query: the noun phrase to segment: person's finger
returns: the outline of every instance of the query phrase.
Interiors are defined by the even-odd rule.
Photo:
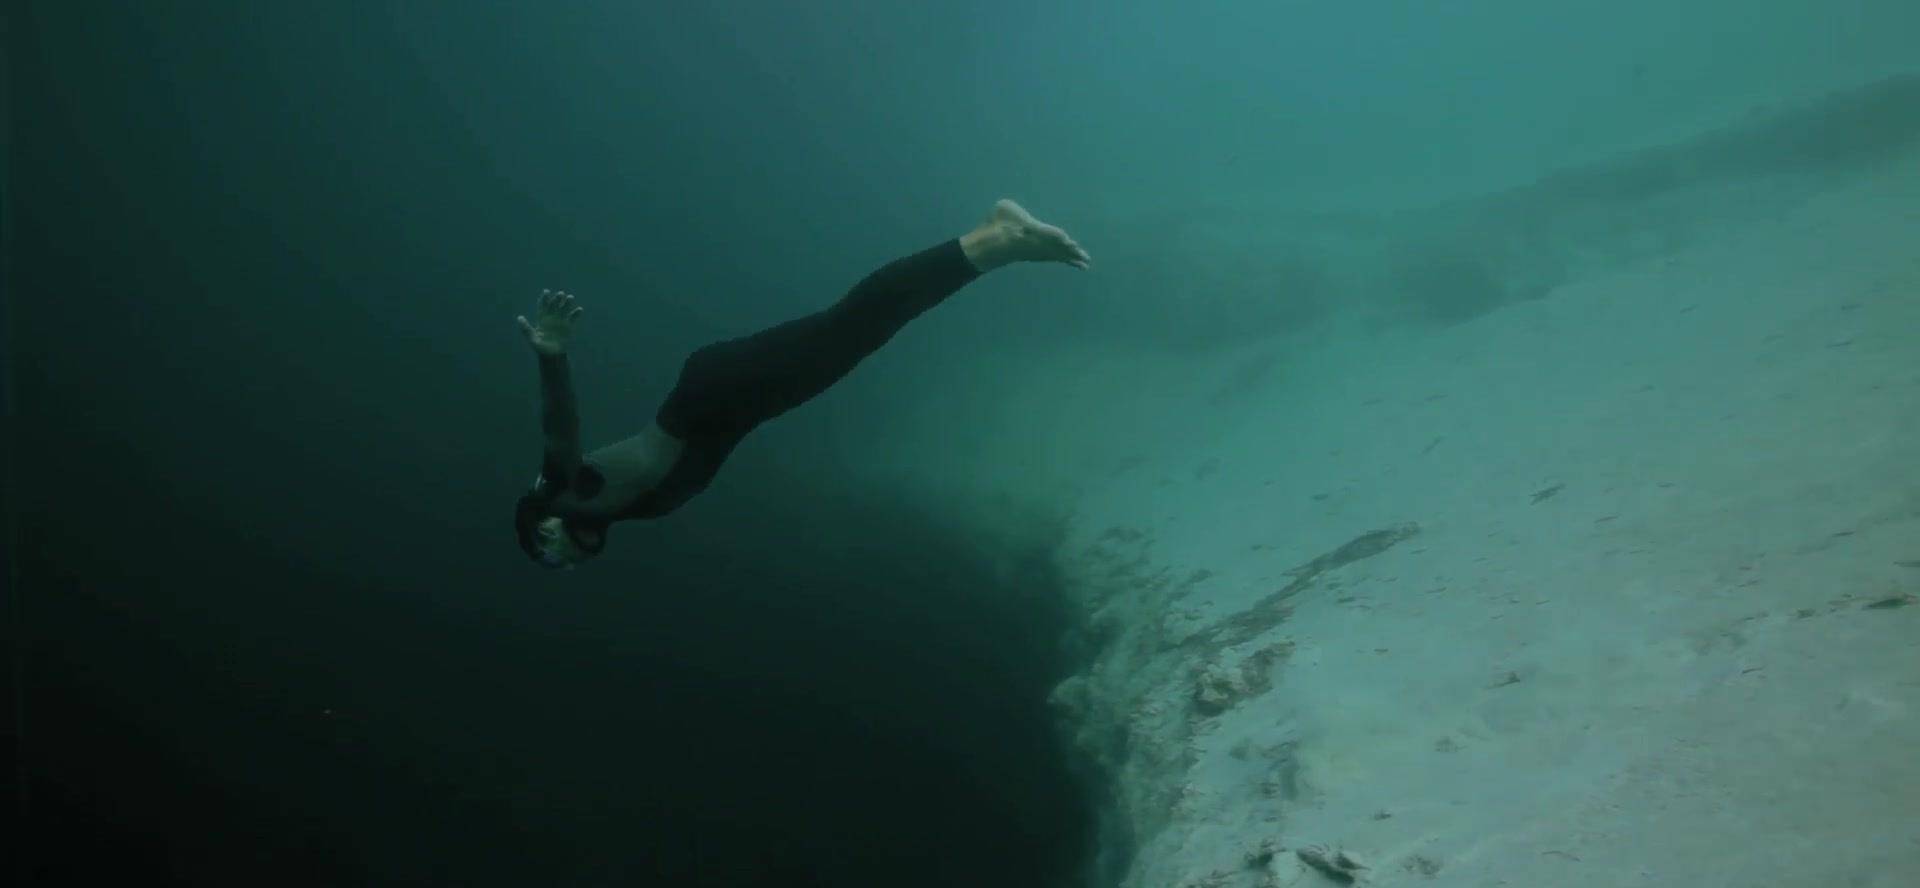
[[[533,332],[533,326],[527,319],[525,316],[518,316],[517,319],[519,326],[525,331],[529,333]]]
[[[568,316],[568,320],[571,321],[578,318],[583,313],[584,309],[583,307],[574,307]]]

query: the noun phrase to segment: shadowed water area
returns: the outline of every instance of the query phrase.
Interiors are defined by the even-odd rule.
[[[891,249],[915,249],[972,218],[947,214],[850,262],[839,244],[801,263],[818,234],[745,207],[747,178],[806,179],[725,156],[723,130],[704,147],[661,143],[700,100],[626,92],[595,67],[539,41],[589,42],[589,24],[463,5],[143,8],[31,3],[10,20],[12,328],[18,524],[16,626],[25,642],[16,808],[29,822],[15,872],[34,885],[137,876],[143,884],[352,884],[1045,885],[1074,873],[1087,851],[1093,784],[1072,773],[1044,700],[1066,668],[1043,543],[985,553],[932,501],[874,487],[808,440],[744,448],[717,489],[672,521],[615,528],[618,551],[586,570],[549,576],[514,548],[508,514],[540,459],[533,363],[512,324],[542,285],[594,294],[577,361],[589,437],[626,436],[648,417],[688,347],[775,319],[740,304],[824,305]],[[724,236],[665,224],[693,199],[741,206]],[[624,108],[625,128],[567,110],[567,102]],[[698,88],[657,69],[686,62],[654,57],[654,90]],[[708,182],[646,172],[699,162]],[[764,196],[774,208],[803,199],[789,187]]]
[[[906,886],[1264,888],[1316,879],[1582,885],[1818,871],[1893,886],[1914,860],[1898,829],[1913,724],[1899,621],[1913,616],[1913,320],[1920,269],[1911,259],[1920,103],[1911,0],[1843,4],[1650,0],[1385,0],[1364,4],[1129,2],[147,3],[23,0],[5,14],[4,240],[9,809],[23,824],[5,875],[20,884]],[[747,435],[708,490],[662,520],[615,523],[605,553],[573,571],[542,570],[516,547],[511,512],[542,463],[542,386],[517,319],[550,287],[586,308],[567,350],[587,451],[640,432],[694,350],[821,310],[876,267],[964,234],[1002,197],[1084,243],[1093,268],[1019,262],[990,272],[912,322],[828,391]]]

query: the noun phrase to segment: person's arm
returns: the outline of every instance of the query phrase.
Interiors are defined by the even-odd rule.
[[[581,464],[582,456],[577,405],[571,382],[568,358],[564,352],[553,354],[539,354],[538,359],[542,406],[542,427],[544,438],[542,474],[549,483],[563,488],[572,482]]]
[[[566,489],[576,502],[597,501],[608,509],[615,509],[648,491],[672,469],[686,445],[653,422],[639,434],[583,455],[579,419],[566,350],[574,321],[583,312],[566,292],[542,291],[534,323],[519,317],[518,321],[538,359],[542,404],[542,425],[545,441],[541,476],[555,493]]]
[[[542,425],[545,441],[541,474],[547,482],[561,489],[572,483],[582,461],[578,413],[566,351],[573,323],[583,311],[568,293],[543,290],[538,302],[535,321],[530,323],[524,315],[517,319],[537,357],[542,398]]]

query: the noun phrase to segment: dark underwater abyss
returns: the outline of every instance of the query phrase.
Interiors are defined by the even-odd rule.
[[[34,885],[136,877],[141,884],[412,885],[1051,885],[1079,869],[1090,837],[1090,786],[1076,777],[1047,717],[1045,691],[1068,670],[1056,646],[1064,627],[1037,544],[1030,564],[994,565],[930,504],[852,483],[816,453],[747,447],[713,492],[670,522],[615,527],[608,562],[559,578],[528,565],[510,543],[510,502],[537,467],[533,363],[511,334],[511,314],[544,282],[589,294],[635,290],[628,263],[677,257],[657,274],[746,283],[737,243],[699,248],[700,232],[667,232],[639,257],[612,257],[586,232],[607,219],[659,217],[661,207],[581,206],[573,216],[499,176],[489,153],[370,4],[291,6],[24,3],[9,18],[9,214],[16,415],[20,587],[10,592],[25,644],[23,852],[12,865]],[[631,344],[627,365],[581,367],[590,438],[645,417],[686,347],[719,333],[670,303],[594,335]],[[482,5],[452,4],[440,41],[470,39],[477,67],[498,34]],[[539,70],[480,75],[494,103],[540,103]],[[806,253],[772,212],[740,221],[775,252]],[[622,151],[555,156],[577,185]]]

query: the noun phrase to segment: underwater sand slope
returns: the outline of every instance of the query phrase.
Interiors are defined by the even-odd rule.
[[[1601,203],[1623,200],[1621,162],[1445,214],[1477,216],[1483,232],[1559,205],[1571,207],[1567,230],[1548,238],[1559,270],[1529,297],[1483,305],[1438,324],[1403,325],[1319,344],[1290,359],[1288,372],[1237,398],[1231,428],[1202,447],[1128,470],[1082,498],[1060,560],[1079,593],[1094,662],[1053,694],[1083,753],[1109,771],[1116,787],[1110,845],[1124,855],[1124,886],[1411,885],[1920,885],[1920,397],[1920,156],[1900,126],[1809,166],[1794,131],[1757,124],[1744,138],[1716,134],[1695,149],[1648,155],[1681,178],[1631,201],[1666,214],[1683,234],[1644,248],[1575,253],[1578,243],[1633,245],[1631,230],[1607,240]],[[1915,102],[1914,81],[1893,81],[1825,109],[1862,133],[1881,125],[1847,102]],[[1742,210],[1741,196],[1813,170],[1761,213]],[[1733,174],[1704,176],[1705,157],[1722,156]],[[1207,424],[1209,404],[1168,422]]]

